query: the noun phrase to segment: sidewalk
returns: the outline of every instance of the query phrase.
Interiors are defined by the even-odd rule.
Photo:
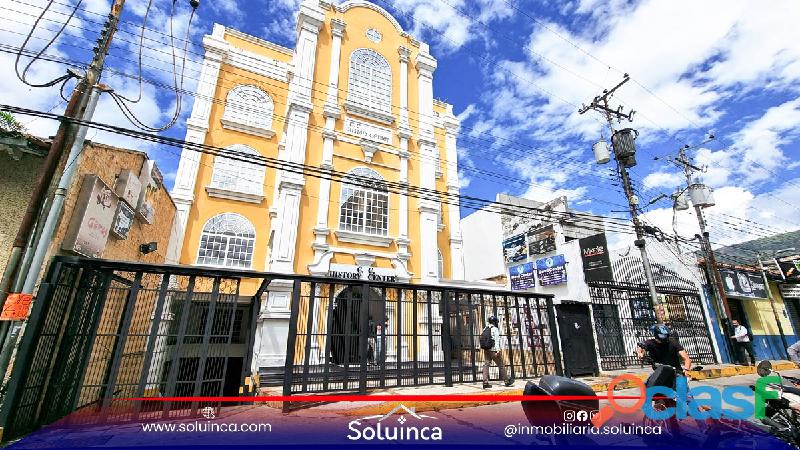
[[[373,391],[367,395],[485,395],[489,396],[506,395],[511,396],[523,394],[524,387],[529,380],[516,380],[512,386],[506,387],[499,382],[494,382],[492,389],[482,389],[482,383],[461,383],[448,388],[439,385],[397,388]],[[318,411],[324,411],[347,416],[362,416],[388,413],[400,403],[377,401],[356,403],[340,402],[320,405],[313,408]],[[755,367],[726,364],[704,366],[703,370],[688,372],[693,380],[703,380],[751,374],[755,374]],[[610,383],[617,376],[624,374],[632,374],[645,381],[652,371],[650,368],[636,368],[625,370],[603,372],[597,377],[579,377],[578,379],[591,386],[595,392],[601,393],[607,391]],[[415,401],[414,406],[418,412],[458,408],[467,408],[502,403],[495,400],[454,401]],[[796,365],[789,361],[771,361],[775,371],[797,369]],[[632,387],[631,383],[623,382],[616,385],[614,389],[624,389]],[[280,395],[280,391],[261,390],[259,395]],[[267,406],[281,408],[282,402],[268,402]]]

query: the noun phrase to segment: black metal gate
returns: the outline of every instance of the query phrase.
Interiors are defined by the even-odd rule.
[[[437,384],[448,384],[481,381],[484,357],[477,341],[491,314],[499,318],[502,346],[508,371],[515,378],[526,378],[561,372],[558,344],[551,333],[555,326],[551,299],[547,296],[506,292],[469,290],[456,288],[355,281],[296,280],[293,291],[283,394],[341,391],[364,392],[370,389]],[[499,379],[498,369],[493,365],[490,370],[491,379]]]
[[[253,327],[247,325],[257,303],[238,295],[240,279],[232,272],[150,265],[112,263],[74,258],[55,258],[36,298],[17,355],[0,416],[0,424],[4,425],[4,440],[17,437],[68,415],[69,423],[116,423],[133,420],[166,419],[196,416],[200,408],[220,406],[218,402],[114,401],[122,398],[238,395],[244,377],[249,374]]]
[[[505,364],[514,378],[525,378],[561,372],[558,342],[551,336],[555,326],[551,296],[544,295],[328,278],[226,269],[117,262],[70,257],[56,257],[40,287],[23,334],[0,411],[0,426],[4,427],[3,439],[12,439],[67,416],[66,423],[118,423],[127,421],[166,420],[198,416],[200,411],[212,406],[219,415],[220,400],[160,401],[158,397],[226,397],[255,394],[254,341],[261,300],[273,280],[288,280],[293,283],[283,390],[285,394],[339,391],[365,392],[372,388],[479,381],[484,359],[477,340],[490,314],[499,317]],[[497,379],[497,367],[491,367],[491,379]],[[240,295],[244,282],[251,292]]]
[[[656,315],[647,286],[617,282],[591,282],[589,287],[602,370],[615,370],[642,365],[635,354],[636,344],[651,337],[649,327],[656,323]],[[695,292],[657,287],[657,291],[662,297],[672,331],[694,362],[701,364],[717,363],[701,297]]]

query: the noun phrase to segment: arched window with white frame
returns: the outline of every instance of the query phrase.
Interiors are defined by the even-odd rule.
[[[383,56],[371,49],[362,48],[354,51],[350,58],[348,84],[348,101],[369,109],[374,109],[382,113],[390,114],[392,97],[392,77],[390,65]]]
[[[271,130],[274,110],[274,103],[270,96],[263,90],[253,85],[239,85],[230,90],[226,98],[225,108],[222,119],[224,125],[228,125],[234,128],[243,127],[240,131],[251,131],[263,130],[261,131]]]
[[[215,156],[212,178],[210,188],[256,196],[262,196],[265,173],[264,158],[258,151],[246,145],[236,144],[226,148],[225,151]]]
[[[387,189],[383,178],[375,171],[365,167],[359,167],[350,171],[343,179],[340,200],[340,215],[339,228],[346,231],[381,236],[388,236],[388,206],[389,201]]]
[[[202,231],[197,260],[197,264],[202,265],[249,268],[252,262],[255,240],[255,228],[249,220],[237,213],[225,213],[214,216],[207,221]]]

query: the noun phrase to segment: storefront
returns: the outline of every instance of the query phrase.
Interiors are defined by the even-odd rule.
[[[756,359],[785,359],[784,346],[776,318],[776,314],[789,344],[793,343],[796,339],[793,325],[789,318],[789,313],[776,283],[770,281],[769,286],[773,301],[771,302],[761,274],[754,269],[750,270],[742,268],[728,268],[719,270],[721,275],[730,310],[731,319],[736,319],[753,334],[753,347]]]

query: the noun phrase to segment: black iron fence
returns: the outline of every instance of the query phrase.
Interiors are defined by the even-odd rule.
[[[589,287],[602,370],[615,370],[642,365],[635,355],[636,344],[652,337],[649,327],[656,323],[656,316],[648,288],[642,285],[617,282],[592,282]],[[717,362],[701,298],[696,292],[658,287],[657,291],[662,297],[662,303],[668,313],[669,323],[674,335],[696,364],[712,364]]]
[[[500,344],[508,373],[515,378],[526,378],[561,372],[559,347],[551,332],[555,328],[551,299],[543,296],[505,292],[468,290],[458,288],[335,281],[295,280],[289,328],[290,332],[284,377],[284,394],[342,391],[364,392],[376,388],[474,382],[481,380],[485,356],[478,341],[490,315],[499,318]],[[490,380],[499,379],[498,368],[491,364]]]
[[[283,390],[285,394],[339,391],[365,392],[373,388],[480,381],[484,356],[477,341],[489,315],[498,316],[505,363],[509,373],[518,379],[562,372],[551,299],[547,296],[460,288],[333,279],[238,270],[116,262],[59,256],[53,261],[36,297],[19,347],[0,411],[3,439],[12,439],[67,416],[66,423],[111,423],[192,417],[210,406],[219,414],[220,401],[160,401],[159,397],[225,397],[254,394],[254,342],[262,300],[272,280],[293,280]],[[259,286],[252,292],[243,292],[242,285]],[[491,367],[491,379],[498,379],[497,367]]]

